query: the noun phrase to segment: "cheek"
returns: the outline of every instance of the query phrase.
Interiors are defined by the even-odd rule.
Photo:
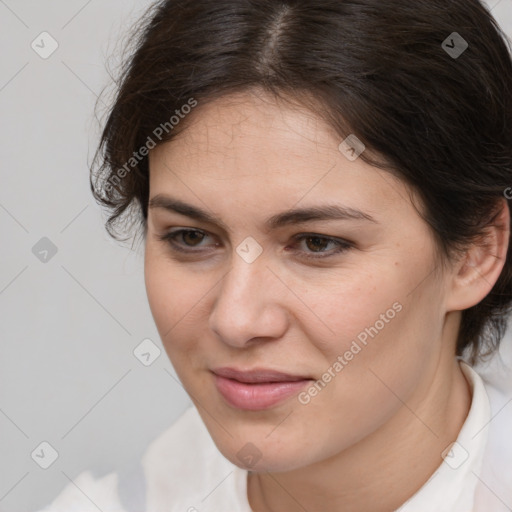
[[[173,310],[173,307],[169,308],[169,301],[172,301],[174,294],[170,292],[175,287],[175,283],[173,283],[172,274],[169,273],[168,268],[162,260],[151,247],[147,244],[145,255],[144,272],[146,292],[150,308],[159,331],[163,328],[163,320],[168,317],[166,312],[168,309]],[[167,329],[173,325],[169,322]]]
[[[204,367],[203,355],[200,350],[200,344],[209,334],[205,331],[208,327],[206,310],[209,306],[209,294],[217,280],[208,279],[205,273],[204,279],[195,271],[191,271],[182,266],[177,262],[171,260],[159,246],[146,246],[144,269],[146,291],[151,312],[161,340],[168,357],[181,380],[189,386],[190,373],[195,369]]]
[[[316,321],[308,324],[317,331],[309,333],[311,340],[318,344],[320,351],[334,357],[350,348],[352,341],[359,340],[362,345],[376,335],[388,331],[390,325],[399,321],[405,295],[406,286],[399,284],[404,282],[399,276],[383,272],[376,268],[363,271],[354,269],[354,272],[344,272],[328,280],[318,280],[313,284],[308,284],[309,289],[305,299],[317,317]]]
[[[338,279],[336,287],[317,282],[317,287],[310,289],[308,297],[314,305],[313,309],[322,322],[312,321],[302,325],[309,341],[322,356],[323,365],[316,368],[321,379],[327,383],[320,393],[324,397],[317,401],[326,404],[331,401],[348,404],[358,417],[364,416],[366,411],[389,405],[387,398],[393,401],[389,391],[379,380],[379,376],[395,390],[407,394],[417,376],[421,374],[423,365],[436,351],[432,339],[438,337],[439,320],[436,309],[439,302],[439,287],[432,281],[411,293],[415,285],[414,276],[419,274],[408,269],[383,272],[375,269],[364,274],[353,273]]]
[[[310,338],[322,353],[326,368],[321,368],[319,391],[310,389],[312,395],[304,413],[319,418],[326,412],[336,418],[335,425],[345,425],[344,435],[356,437],[370,432],[398,409],[401,403],[396,397],[406,400],[415,388],[431,361],[437,360],[435,340],[438,336],[439,325],[436,306],[439,302],[439,287],[433,282],[426,284],[426,288],[411,293],[410,277],[381,274],[374,274],[366,293],[355,283],[344,288],[345,294],[330,295],[331,299],[324,309],[329,325],[336,333],[327,340],[318,336]],[[305,395],[303,403],[309,400]]]
[[[153,317],[163,343],[167,346],[170,339],[177,339],[175,335],[178,330],[188,322],[188,317],[194,314],[194,306],[202,295],[197,288],[197,279],[188,279],[182,269],[175,263],[170,261],[160,249],[148,243],[145,254],[144,271],[145,284],[148,301]]]

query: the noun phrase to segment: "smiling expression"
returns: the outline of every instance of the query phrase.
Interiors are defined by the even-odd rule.
[[[228,459],[240,465],[238,453],[248,442],[257,446],[261,457],[255,469],[285,471],[329,458],[382,428],[401,408],[400,399],[420,402],[443,356],[454,352],[454,345],[443,340],[445,285],[436,263],[434,239],[429,228],[413,206],[406,186],[397,178],[358,159],[351,161],[339,151],[340,137],[313,113],[269,101],[256,95],[240,94],[195,108],[193,123],[177,138],[150,151],[150,194],[145,253],[145,281],[150,307],[163,344],[181,382],[196,406],[215,443]],[[221,376],[212,372],[225,367],[241,373]],[[319,380],[324,383],[316,393],[307,391]],[[270,375],[264,371],[282,372],[289,377]],[[366,344],[353,344],[367,333]],[[300,392],[311,400],[297,400]]]

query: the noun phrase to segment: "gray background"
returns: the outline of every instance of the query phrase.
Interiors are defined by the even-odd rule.
[[[92,469],[99,476],[140,458],[148,444],[190,404],[163,350],[147,302],[143,276],[143,248],[114,242],[104,230],[104,216],[89,192],[88,174],[100,129],[93,110],[98,94],[111,83],[106,67],[107,59],[114,70],[129,26],[150,3],[146,0],[50,0],[44,1],[0,0],[0,37],[3,50],[0,72],[1,150],[0,228],[2,246],[0,272],[0,330],[2,353],[0,365],[0,511],[26,512],[43,506],[84,469]],[[43,440],[49,442],[60,454],[54,464],[45,471],[30,456]],[[30,46],[42,31],[48,31],[60,46],[48,59],[42,59]],[[489,0],[496,18],[512,37],[512,0]],[[132,352],[147,337],[163,351],[150,366],[144,366]],[[57,253],[43,262],[32,252],[35,245],[45,236],[57,247]],[[512,362],[512,337],[509,329],[504,359]],[[486,371],[496,379],[504,379],[493,364]]]

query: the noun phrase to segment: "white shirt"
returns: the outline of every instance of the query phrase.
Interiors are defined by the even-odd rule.
[[[139,465],[126,474],[114,472],[96,480],[90,471],[83,472],[59,494],[55,500],[39,512],[97,512],[98,508],[106,512],[252,512],[247,499],[247,472],[228,461],[217,449],[196,409],[193,405],[181,417],[150,444]],[[471,387],[472,399],[469,413],[451,450],[447,451],[444,460],[436,471],[418,492],[399,508],[399,512],[512,512],[512,396],[487,382],[469,366],[461,361],[461,367]]]

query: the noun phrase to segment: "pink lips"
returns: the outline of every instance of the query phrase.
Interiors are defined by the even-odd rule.
[[[213,370],[216,386],[219,392],[230,405],[239,409],[257,411],[269,408],[294,395],[312,379],[308,377],[291,375],[266,369],[256,369],[244,371],[224,367]]]

